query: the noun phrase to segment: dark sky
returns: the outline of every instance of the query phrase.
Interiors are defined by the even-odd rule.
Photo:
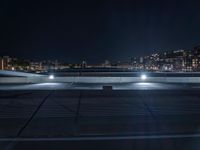
[[[177,49],[183,49],[192,48],[200,43],[200,1],[168,0],[150,1],[152,0],[131,0],[113,1],[105,0],[97,1],[93,0],[89,1],[85,0],[73,0],[69,1],[49,0],[48,1],[26,0],[22,1],[18,0],[0,0],[0,55],[10,55],[24,58],[47,59],[56,59],[68,62],[80,62],[85,59],[90,63],[102,62],[106,59],[113,60],[128,60],[133,56],[149,54],[155,51]]]

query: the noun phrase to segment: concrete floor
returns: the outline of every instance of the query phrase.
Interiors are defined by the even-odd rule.
[[[195,90],[195,89],[199,90],[200,88],[200,84],[188,83],[189,84],[179,83],[163,83],[139,82],[137,83],[114,83],[108,84],[98,83],[100,84],[94,83],[48,83],[28,84],[0,84],[0,89],[1,91],[12,90],[99,90],[103,89],[103,86],[113,86],[111,87],[115,90],[170,90],[174,89],[175,90],[179,89],[190,90],[190,89]]]
[[[169,88],[176,85],[169,85],[168,90],[158,90],[151,88],[147,88],[150,90],[116,90],[112,91],[98,90],[55,90],[53,87],[52,90],[20,90],[16,91],[10,90],[0,91],[0,150],[20,150],[27,149],[32,150],[45,149],[49,150],[54,149],[144,149],[148,149],[175,150],[179,149],[192,150],[200,150],[200,94],[198,88],[187,90],[180,88]]]

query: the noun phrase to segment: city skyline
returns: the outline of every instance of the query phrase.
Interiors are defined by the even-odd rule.
[[[147,52],[143,54],[137,55],[129,55],[123,57],[125,58],[116,58],[114,59],[111,57],[106,56],[100,59],[100,57],[97,61],[93,61],[93,59],[86,59],[82,58],[74,60],[72,59],[77,57],[74,57],[76,56],[70,58],[68,57],[59,57],[61,56],[55,57],[46,57],[48,58],[37,56],[39,55],[30,55],[24,56],[20,54],[12,54],[12,52],[0,52],[0,57],[3,56],[10,56],[14,58],[25,59],[37,61],[42,61],[49,60],[51,61],[58,60],[65,63],[73,63],[75,64],[85,60],[89,62],[91,62],[91,64],[98,64],[102,62],[102,61],[109,60],[114,62],[121,61],[126,61],[126,60],[131,58],[132,57],[141,57],[151,55],[153,53],[162,53],[166,51],[183,50],[191,50],[191,47],[186,47],[188,48],[181,48],[161,49],[163,48],[158,49],[154,49],[150,50]],[[197,42],[196,46],[199,45]],[[121,54],[123,55],[123,51]],[[195,45],[194,46],[195,48]]]
[[[166,51],[158,53],[152,53],[149,55],[135,57],[133,56],[125,61],[116,61],[116,62],[108,60],[102,61],[101,63],[97,64],[92,64],[87,62],[87,60],[83,60],[79,62],[74,64],[72,63],[67,63],[56,60],[46,60],[40,61],[25,59],[12,58],[8,56],[6,56],[0,57],[0,70],[13,70],[28,71],[45,72],[49,70],[57,70],[81,68],[107,68],[124,69],[132,71],[170,71],[174,72],[179,71],[200,71],[200,46],[196,46],[192,49],[186,50],[176,50]]]
[[[200,45],[200,44],[196,44],[198,45],[192,45],[194,46],[186,49],[181,48],[177,49],[159,50],[155,50],[155,49],[148,52],[148,54],[142,55],[134,55],[130,56],[132,55],[127,56],[127,58],[115,60],[113,60],[109,58],[104,59],[97,61],[99,62],[93,63],[91,62],[86,59],[81,59],[75,62],[67,60],[68,59],[59,59],[59,57],[52,59],[41,59],[29,56],[30,57],[22,57],[15,55],[11,55],[13,54],[9,55],[8,53],[1,54],[0,52],[0,57],[7,56],[14,58],[25,60],[34,61],[58,61],[63,63],[74,64],[79,64],[83,62],[81,61],[87,61],[87,63],[94,64],[99,64],[106,61],[107,60],[111,62],[119,62],[130,61],[132,58],[137,57],[137,58],[142,57],[149,56],[153,54],[158,54],[166,52],[176,51],[179,50],[183,50],[190,51],[195,49],[195,47],[199,47]]]

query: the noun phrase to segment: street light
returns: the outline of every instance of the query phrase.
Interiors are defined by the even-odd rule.
[[[54,79],[54,75],[51,75],[50,74],[49,79],[53,80],[51,79]]]
[[[147,78],[148,77],[144,74],[142,74],[141,77],[142,80],[146,80]]]

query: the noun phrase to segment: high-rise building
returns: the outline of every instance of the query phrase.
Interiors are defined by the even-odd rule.
[[[12,67],[10,63],[11,63],[12,59],[8,56],[4,56],[0,58],[0,70],[11,70]]]
[[[195,46],[197,47],[194,47],[193,53],[192,66],[194,71],[200,71],[200,46]]]
[[[0,58],[0,70],[4,70],[4,62],[3,58]]]

